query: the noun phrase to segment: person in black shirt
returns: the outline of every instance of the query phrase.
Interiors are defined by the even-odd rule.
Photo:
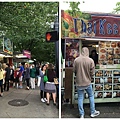
[[[91,52],[90,59],[91,57],[94,61],[95,65],[95,67],[98,62],[98,55],[96,51],[97,50],[92,50]]]
[[[4,92],[6,89],[6,85],[7,87],[7,91],[9,91],[9,86],[10,74],[10,65],[8,64],[6,64],[5,73],[5,79],[4,88]]]

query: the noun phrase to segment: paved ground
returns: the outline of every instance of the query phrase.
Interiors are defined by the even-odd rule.
[[[120,118],[120,103],[97,103],[96,106],[96,110],[99,110],[101,114],[95,118]],[[79,114],[77,105],[74,106],[76,107],[70,108],[72,107],[68,104],[64,104],[62,107],[62,118],[79,118]],[[84,106],[85,112],[85,118],[90,118],[89,114],[90,116],[89,104],[85,104]]]
[[[25,90],[25,88],[21,89],[11,88],[10,89],[7,93],[7,91],[4,92],[4,96],[2,97],[0,97],[0,118],[59,118],[59,111],[55,105],[54,107],[52,100],[51,101],[49,106],[47,106],[44,102],[43,104],[40,100],[40,92],[38,87],[34,90]],[[29,104],[25,106],[12,106],[7,103],[10,101],[14,99],[20,99],[25,100],[29,102]]]

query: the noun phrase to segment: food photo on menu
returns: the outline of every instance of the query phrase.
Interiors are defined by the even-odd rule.
[[[100,41],[99,44],[99,64],[106,65],[120,64],[120,59],[119,61],[120,57],[120,42],[113,42],[107,41],[109,42]]]

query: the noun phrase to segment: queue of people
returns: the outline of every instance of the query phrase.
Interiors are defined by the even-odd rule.
[[[41,102],[46,103],[48,106],[50,103],[50,98],[54,99],[53,100],[53,104],[56,105],[56,87],[54,83],[54,78],[56,78],[56,74],[53,66],[50,62],[49,64],[47,63],[42,65],[38,65],[36,68],[34,64],[25,63],[23,66],[20,62],[19,65],[19,66],[15,68],[13,65],[5,64],[3,69],[3,67],[1,63],[0,64],[0,84],[1,90],[0,95],[2,98],[4,90],[5,91],[9,91],[10,85],[10,83],[12,83],[12,87],[22,89],[23,87],[23,82],[24,80],[26,84],[26,88],[24,89],[29,90],[31,88],[33,90],[35,89],[36,85],[36,78],[38,83],[37,85],[40,89],[40,94]],[[46,82],[44,82],[44,75],[47,75],[48,79],[48,81]]]

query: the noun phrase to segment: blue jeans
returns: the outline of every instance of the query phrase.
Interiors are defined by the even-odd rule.
[[[91,84],[85,89],[88,95],[90,104],[90,109],[92,115],[95,111],[94,97],[94,94],[92,88],[92,84]],[[84,89],[82,90],[78,88],[77,90],[78,92],[78,106],[80,115],[84,115],[83,101],[84,99]]]

